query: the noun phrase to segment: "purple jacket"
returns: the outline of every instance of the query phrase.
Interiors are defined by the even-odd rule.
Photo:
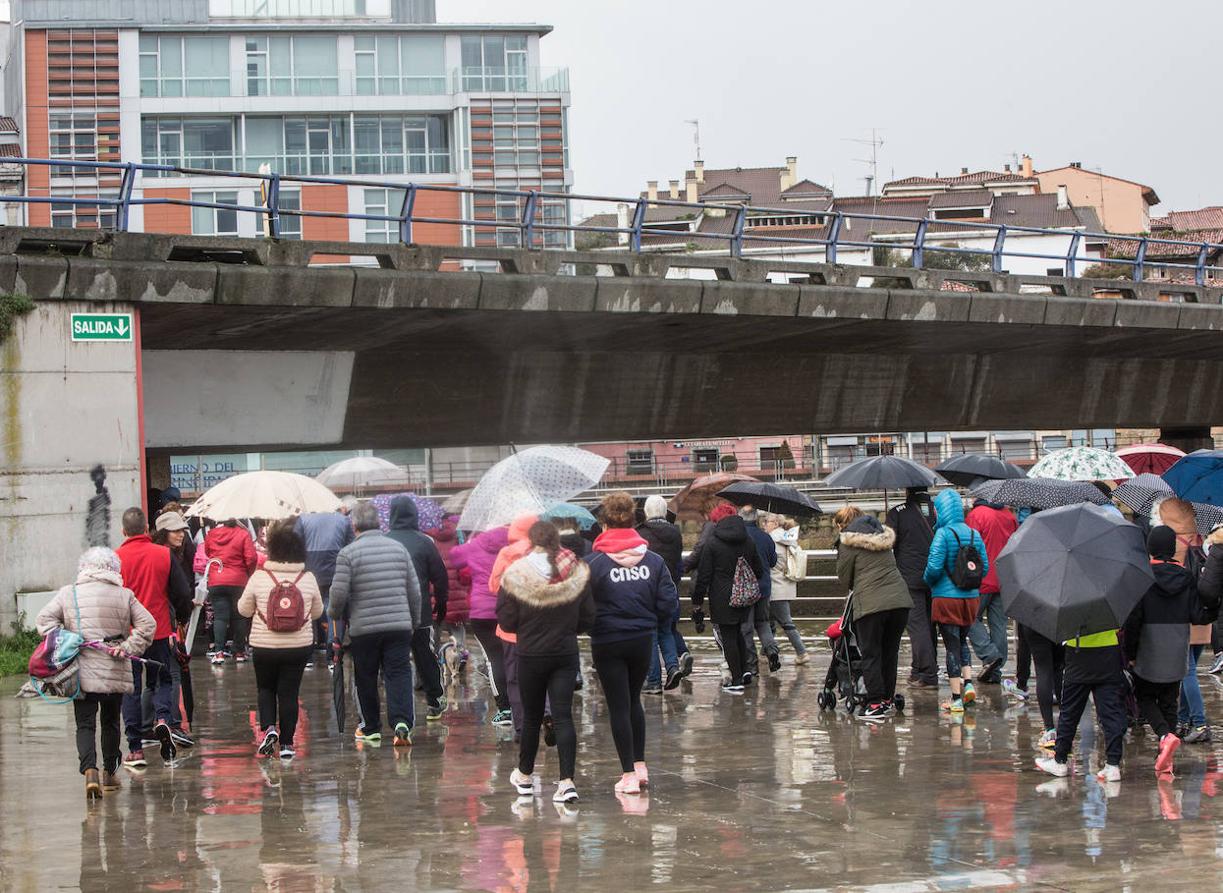
[[[470,618],[474,620],[496,620],[497,593],[489,592],[489,579],[499,552],[508,544],[508,527],[499,527],[478,534],[462,545],[455,547],[451,552],[451,559],[456,569],[467,568],[471,576]]]

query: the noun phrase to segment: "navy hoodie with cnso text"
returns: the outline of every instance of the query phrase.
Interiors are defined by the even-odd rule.
[[[592,644],[617,642],[649,634],[673,617],[678,607],[678,591],[664,560],[657,554],[647,550],[645,541],[633,530],[616,528],[606,531],[596,540],[593,552],[585,558],[591,569],[590,583],[596,606],[596,619],[590,633]]]

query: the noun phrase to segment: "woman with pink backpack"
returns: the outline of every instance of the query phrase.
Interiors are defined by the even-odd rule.
[[[268,560],[248,581],[237,605],[240,615],[251,619],[250,638],[258,692],[258,719],[263,738],[257,749],[257,755],[268,757],[278,754],[282,761],[292,760],[295,755],[295,734],[298,718],[298,698],[301,681],[313,648],[313,623],[323,615],[323,603],[315,577],[305,570],[306,553],[304,540],[291,523],[277,523],[268,526],[267,536]]]

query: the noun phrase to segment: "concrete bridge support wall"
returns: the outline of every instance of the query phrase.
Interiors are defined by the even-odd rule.
[[[77,558],[90,541],[116,546],[121,542],[120,517],[125,508],[141,504],[141,441],[137,379],[138,342],[71,342],[71,313],[130,311],[130,306],[41,300],[34,311],[18,320],[12,334],[0,346],[0,633],[8,634],[11,622],[24,610],[30,623],[51,592],[75,580]]]

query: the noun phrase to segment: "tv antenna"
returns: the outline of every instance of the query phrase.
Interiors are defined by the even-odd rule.
[[[696,155],[696,160],[702,160],[703,157],[701,153],[699,119],[689,119],[684,122],[694,128],[694,140]]]
[[[863,178],[867,185],[867,196],[874,196],[873,187],[878,181],[878,150],[884,145],[884,141],[878,137],[877,129],[871,128],[871,139],[846,138],[842,140],[870,147],[870,157],[854,159],[870,166],[870,175]]]

